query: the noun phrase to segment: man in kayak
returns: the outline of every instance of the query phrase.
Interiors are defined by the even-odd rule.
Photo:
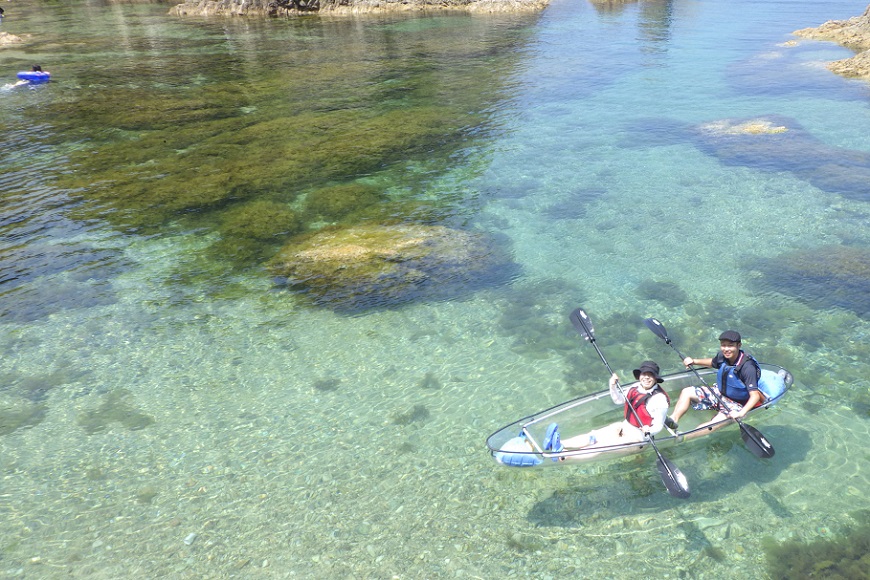
[[[727,330],[720,335],[720,352],[711,358],[701,359],[686,357],[683,361],[687,368],[693,365],[710,367],[718,369],[717,382],[712,387],[702,386],[692,386],[684,388],[681,393],[672,415],[666,419],[665,424],[671,429],[677,430],[680,419],[690,406],[697,410],[716,410],[717,414],[709,421],[698,427],[706,426],[730,418],[741,418],[763,400],[763,395],[758,386],[761,371],[756,360],[741,349],[741,335],[733,330]]]
[[[644,361],[633,373],[639,384],[623,392],[617,387],[618,377],[615,373],[610,377],[609,385],[612,399],[617,403],[624,403],[624,419],[596,430],[560,441],[556,424],[550,424],[545,441],[545,450],[549,441],[551,448],[561,445],[565,451],[589,447],[602,447],[629,443],[642,442],[651,436],[656,434],[663,428],[670,402],[669,397],[660,386],[661,379],[659,365],[652,361]],[[577,458],[588,458],[587,454]],[[571,459],[570,455],[562,459]]]

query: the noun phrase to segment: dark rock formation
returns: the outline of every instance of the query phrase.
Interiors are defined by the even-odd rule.
[[[830,146],[817,139],[794,120],[780,115],[767,116],[747,119],[724,119],[696,126],[692,130],[695,145],[704,152],[716,157],[724,164],[746,166],[765,171],[789,171],[820,189],[862,201],[870,201],[870,153]]]
[[[754,279],[753,283],[761,292],[774,291],[793,296],[814,307],[848,309],[863,317],[870,315],[870,251],[864,248],[845,246],[825,246],[816,248],[785,253],[774,258],[762,259],[751,265],[749,269],[760,273],[760,277]]]

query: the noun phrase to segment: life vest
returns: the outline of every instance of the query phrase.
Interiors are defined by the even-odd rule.
[[[728,365],[727,361],[719,367],[717,375],[717,383],[722,394],[733,401],[743,404],[748,401],[750,394],[748,388],[739,377],[739,373],[745,363],[751,360],[755,363],[757,372],[756,381],[760,375],[758,362],[750,355],[741,350],[735,365]]]
[[[670,405],[670,400],[666,392],[657,384],[649,393],[641,393],[637,387],[633,387],[626,393],[625,420],[635,427],[639,428],[643,425],[648,426],[652,424],[652,418],[649,413],[646,406],[648,400],[654,395],[662,392]],[[632,411],[633,406],[637,416]],[[642,423],[638,424],[638,417]]]

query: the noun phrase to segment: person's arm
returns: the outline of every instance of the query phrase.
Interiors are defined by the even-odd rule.
[[[684,365],[688,368],[692,365],[698,366],[713,367],[712,358],[698,359],[693,358],[687,356],[683,361]]]
[[[657,434],[663,429],[669,406],[668,400],[663,393],[657,393],[649,399],[647,403],[647,410],[653,422],[648,427],[644,426],[643,430],[653,435]]]
[[[618,377],[616,373],[613,373],[609,381],[610,396],[615,404],[620,405],[624,404],[625,400],[623,394],[617,386]]]
[[[728,413],[728,416],[735,419],[744,417],[748,412],[754,408],[757,403],[761,400],[762,396],[761,390],[751,390],[749,398],[740,411],[732,411]]]

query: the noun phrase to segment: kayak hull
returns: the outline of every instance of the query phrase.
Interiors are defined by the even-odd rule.
[[[496,462],[506,466],[526,468],[569,465],[573,463],[622,457],[639,453],[650,447],[648,442],[627,443],[605,446],[591,446],[554,453],[546,452],[544,446],[548,425],[557,422],[562,439],[600,428],[620,419],[622,406],[615,406],[608,390],[598,392],[573,399],[518,420],[499,429],[487,438],[487,447]],[[654,438],[659,449],[706,435],[735,422],[729,419],[702,427],[698,425],[711,419],[714,412],[689,411],[681,420],[679,432],[664,430]],[[766,394],[766,400],[747,414],[748,418],[780,401],[793,383],[793,376],[785,369],[776,365],[762,363],[762,389]],[[702,384],[694,372],[687,371],[664,376],[662,386],[674,402],[683,388]],[[716,370],[707,368],[697,370],[707,383],[712,385],[716,380]],[[637,383],[633,382],[622,386],[626,391]]]

